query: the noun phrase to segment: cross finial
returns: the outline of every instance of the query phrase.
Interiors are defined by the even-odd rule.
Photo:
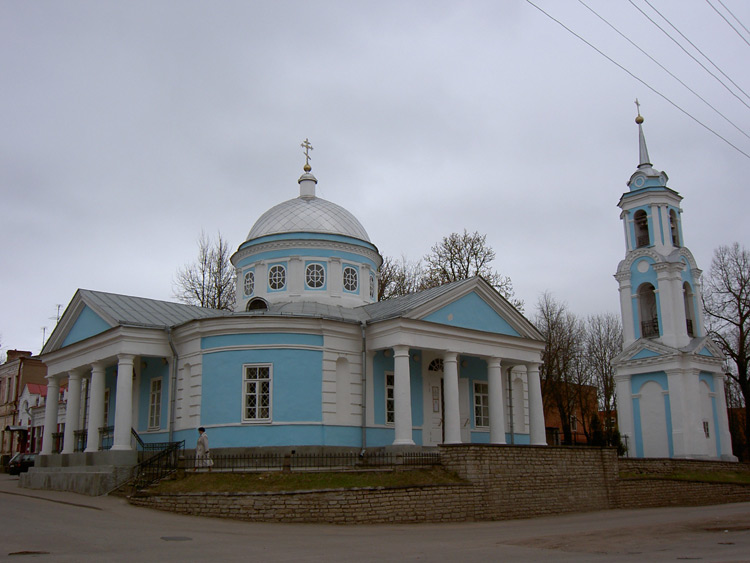
[[[306,158],[306,162],[304,167],[305,171],[310,171],[311,167],[309,163],[311,158],[309,151],[314,149],[307,138],[306,138],[300,146],[304,148],[304,153]]]
[[[637,116],[635,120],[638,125],[642,124],[644,120],[642,116],[640,114],[640,104],[637,98],[636,97],[635,103],[637,107]]]

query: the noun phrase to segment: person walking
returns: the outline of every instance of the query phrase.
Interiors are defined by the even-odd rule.
[[[207,467],[210,472],[212,463],[209,456],[209,440],[204,427],[198,428],[199,436],[196,446],[196,464],[194,469],[194,473],[198,467]]]

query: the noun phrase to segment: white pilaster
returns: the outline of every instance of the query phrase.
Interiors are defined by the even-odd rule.
[[[97,362],[92,365],[89,404],[89,415],[86,452],[94,452],[99,450],[99,428],[103,426],[105,385],[105,365],[101,362]]]
[[[444,365],[444,391],[445,411],[444,415],[445,433],[445,444],[456,444],[461,443],[461,434],[458,375],[458,354],[454,352],[446,352],[443,357]]]
[[[688,416],[684,376],[682,370],[676,369],[674,370],[666,370],[668,381],[668,391],[670,404],[672,431],[672,439],[673,453],[675,457],[684,457],[692,452],[688,447]],[[669,452],[665,452],[663,457],[669,457]]]
[[[731,436],[729,430],[728,417],[725,392],[724,374],[719,373],[713,374],[716,399],[716,404],[718,423],[719,427],[716,431],[720,437],[721,451],[717,452],[722,459],[729,459],[736,462],[736,458],[733,454]]]
[[[63,448],[61,453],[68,454],[75,452],[75,433],[79,428],[80,410],[81,384],[82,372],[78,370],[69,372],[68,385],[68,396],[66,410]]]
[[[489,404],[490,432],[490,443],[495,444],[506,444],[505,431],[505,415],[504,410],[505,400],[502,382],[502,367],[500,358],[490,358],[488,361],[488,382]]]
[[[57,375],[47,376],[47,393],[45,405],[45,412],[41,454],[46,455],[52,454],[53,446],[53,433],[56,431],[59,400],[60,383]]]
[[[410,380],[409,351],[409,347],[404,345],[393,346],[394,356],[394,407],[395,439],[392,445],[415,445],[412,436],[412,422]]]
[[[634,432],[633,410],[632,406],[633,402],[631,390],[631,383],[630,376],[626,375],[615,375],[616,388],[617,410],[618,426],[622,441],[628,447],[627,457],[636,457],[636,446]]]
[[[116,392],[114,437],[113,441],[112,450],[132,450],[131,441],[132,415],[133,375],[133,365],[134,355],[126,354],[120,354],[118,358]]]
[[[630,272],[624,272],[615,276],[619,284],[619,290],[621,314],[623,325],[623,348],[626,348],[636,340],[634,320],[632,286],[630,276]]]
[[[539,364],[530,364],[527,369],[528,389],[529,411],[530,441],[531,445],[546,445],[546,437],[542,397],[539,370]]]

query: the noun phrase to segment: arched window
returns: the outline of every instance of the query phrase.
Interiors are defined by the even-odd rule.
[[[267,310],[268,306],[267,302],[261,298],[255,298],[248,302],[246,309],[246,311],[261,310]]]
[[[428,371],[435,372],[444,372],[444,362],[442,358],[436,358],[431,361],[428,367]]]
[[[669,214],[670,226],[672,242],[675,247],[679,247],[680,245],[678,224],[676,211],[670,210]]]
[[[694,322],[695,318],[694,307],[694,298],[690,285],[684,281],[683,288],[684,304],[685,308],[687,333],[690,337],[695,337]]]
[[[345,290],[351,292],[356,292],[358,288],[358,274],[357,270],[353,267],[348,266],[343,269],[343,285]]]
[[[659,327],[655,293],[655,289],[653,285],[649,283],[644,283],[638,288],[639,308],[641,327],[641,336],[645,338],[655,338],[659,337]]]
[[[634,221],[636,241],[636,249],[650,245],[650,238],[648,224],[648,218],[646,212],[643,210],[638,210],[634,215]]]
[[[376,279],[374,275],[375,274],[370,274],[370,286],[369,290],[370,296],[371,299],[375,299],[376,291]]]
[[[245,274],[244,279],[244,295],[249,296],[253,294],[254,290],[254,271],[250,271]]]

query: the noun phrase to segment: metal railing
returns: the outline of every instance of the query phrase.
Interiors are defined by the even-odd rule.
[[[185,459],[184,465],[187,470],[210,470],[230,472],[276,471],[280,470],[295,471],[317,471],[381,469],[397,467],[414,467],[440,465],[440,453],[432,452],[408,452],[401,453],[379,452],[361,454],[354,452],[336,453],[293,454],[267,453],[211,454],[210,459],[213,464],[209,467],[205,458],[190,457]]]
[[[74,452],[81,452],[85,451],[87,444],[87,429],[83,429],[74,431]]]
[[[114,426],[99,427],[99,450],[110,450],[113,444],[114,434]]]
[[[142,489],[176,472],[179,467],[179,461],[184,455],[184,451],[185,441],[161,443],[166,446],[160,450],[151,449],[146,451],[152,452],[157,451],[152,455],[150,455],[136,466],[132,482],[135,489]]]
[[[649,321],[644,321],[641,323],[642,335],[645,338],[654,338],[659,336],[659,329],[658,318],[654,318],[653,320]]]

